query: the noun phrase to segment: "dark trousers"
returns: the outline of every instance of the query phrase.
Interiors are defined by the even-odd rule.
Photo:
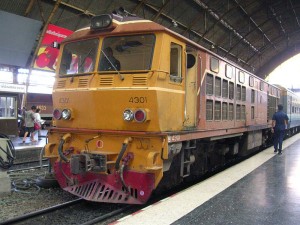
[[[282,149],[282,145],[285,131],[283,130],[275,130],[274,133],[274,149],[277,150],[281,151]]]

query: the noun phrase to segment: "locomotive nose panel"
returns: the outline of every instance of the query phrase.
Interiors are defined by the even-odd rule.
[[[56,178],[63,189],[73,194],[90,201],[101,202],[119,203],[134,204],[142,204],[146,203],[150,196],[154,188],[154,175],[149,173],[139,173],[131,171],[124,171],[124,180],[126,183],[128,188],[124,188],[121,180],[119,174],[116,173],[108,175],[99,174],[88,172],[80,174],[75,175],[71,173],[70,163],[56,162],[54,168],[56,174]]]

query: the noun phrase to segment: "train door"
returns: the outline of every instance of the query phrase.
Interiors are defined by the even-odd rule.
[[[186,92],[185,97],[185,120],[184,125],[187,129],[196,127],[197,103],[197,80],[198,66],[200,59],[198,56],[197,51],[191,47],[187,47],[186,58],[186,65],[187,69],[185,83],[185,88]]]

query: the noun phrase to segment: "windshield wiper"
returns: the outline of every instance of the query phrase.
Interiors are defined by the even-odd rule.
[[[122,82],[124,80],[124,76],[122,75],[111,61],[109,58],[101,48],[102,55],[103,54],[112,67],[118,74]]]

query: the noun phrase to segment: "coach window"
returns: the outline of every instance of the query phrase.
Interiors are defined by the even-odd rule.
[[[245,74],[244,73],[240,71],[239,74],[239,81],[240,83],[244,83],[245,81]]]
[[[229,99],[234,99],[234,83],[233,82],[229,82]]]
[[[0,96],[0,119],[15,119],[17,114],[16,105],[16,97]]]
[[[249,79],[249,86],[252,87],[254,86],[254,77],[250,76]]]
[[[213,75],[209,74],[207,74],[206,79],[206,94],[209,95],[213,95],[213,77],[214,79]]]
[[[221,95],[221,78],[219,77],[215,77],[215,96],[220,97]]]
[[[223,78],[222,91],[222,97],[224,98],[228,98],[228,81],[224,79]]]
[[[181,82],[182,80],[182,70],[181,66],[182,62],[182,46],[179,45],[174,43],[171,43],[170,56],[170,79],[175,82]]]
[[[211,100],[207,100],[206,103],[206,120],[213,120],[213,101]]]
[[[211,57],[210,66],[211,71],[218,73],[219,71],[219,60],[213,57]]]
[[[216,101],[215,103],[215,107],[213,108],[215,108],[214,113],[214,120],[221,120],[221,102],[220,101]]]
[[[226,77],[231,79],[233,74],[233,69],[230,65],[226,64],[226,74],[225,72]]]

